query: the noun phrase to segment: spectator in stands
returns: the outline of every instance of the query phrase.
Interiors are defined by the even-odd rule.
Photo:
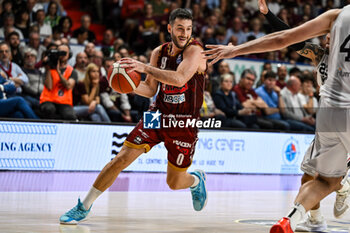
[[[305,110],[309,115],[314,115],[316,112],[317,107],[318,109],[318,102],[316,98],[315,99],[314,94],[313,79],[314,81],[313,74],[310,72],[304,72],[302,79],[301,92],[300,90],[301,103]]]
[[[276,86],[277,86],[281,89],[283,89],[286,85],[287,72],[287,68],[286,66],[282,64],[278,64],[277,68],[277,72],[278,80],[276,82]]]
[[[94,43],[89,42],[88,45],[87,43],[84,49],[84,51],[87,55],[89,60],[89,63],[92,62],[92,58],[94,54],[95,48],[95,47]]]
[[[13,12],[13,4],[11,0],[5,0],[1,3],[2,9],[2,11],[0,15],[0,26],[2,27],[4,23],[3,21],[5,16],[9,14],[12,14]]]
[[[19,94],[22,92],[22,86],[26,83],[28,82],[28,77],[16,63],[11,62],[11,52],[9,47],[7,43],[1,41],[0,46],[0,70],[5,73],[6,79],[8,80],[12,80],[14,83],[16,87],[16,93]]]
[[[15,27],[21,31],[23,35],[24,38],[28,38],[29,36],[29,29],[30,25],[29,16],[29,12],[26,10],[21,10],[16,14],[15,23]]]
[[[29,35],[29,39],[27,47],[29,47],[35,49],[37,53],[37,62],[41,60],[42,56],[42,55],[46,50],[45,46],[41,45],[40,40],[40,34],[36,32],[31,32]]]
[[[71,44],[86,45],[88,44],[88,31],[84,28],[80,27],[82,28],[79,28],[77,33],[76,34],[77,37],[75,38],[71,38],[70,41]]]
[[[226,35],[226,28],[222,26],[220,26],[216,28],[214,32],[214,38],[210,38],[210,39],[206,41],[206,43],[211,44],[217,44],[215,45],[223,44],[225,43]]]
[[[207,18],[206,26],[205,24],[202,28],[202,30],[201,34],[204,35],[205,31],[209,28],[212,29],[213,32],[215,32],[216,28],[220,26],[219,25],[218,19],[216,15],[212,14],[211,16]]]
[[[13,31],[15,31],[19,34],[20,40],[23,40],[24,38],[22,32],[18,29],[14,27],[15,17],[13,13],[7,13],[6,15],[5,13],[3,20],[4,20],[4,24],[3,27],[0,28],[0,38],[5,38],[6,36],[7,35]]]
[[[22,118],[24,118],[39,119],[23,98],[19,96],[17,96],[7,99],[7,95],[12,95],[16,92],[16,88],[13,81],[9,81],[5,78],[1,76],[0,77],[0,117]]]
[[[236,97],[236,94],[232,90],[233,84],[233,80],[232,76],[228,75],[222,75],[221,80],[221,86],[219,90],[213,95],[213,99],[216,107],[225,113],[226,118],[225,125],[226,127],[239,128],[246,128],[247,126],[253,128],[260,128],[256,124],[256,117],[250,113],[252,113],[251,109],[245,108],[242,106]],[[244,120],[247,123],[243,123]]]
[[[120,47],[118,52],[121,54],[122,58],[129,57],[130,57],[129,51],[128,51],[127,47],[123,46],[121,47]]]
[[[62,37],[67,38],[68,40],[72,37],[73,31],[72,33],[71,29],[73,25],[72,19],[68,16],[65,16],[60,18],[59,23],[58,25],[63,35]]]
[[[123,35],[124,40],[130,45],[132,44],[134,40],[137,35],[138,29],[138,18],[142,15],[144,7],[144,0],[124,0],[122,6],[121,13],[121,17],[123,21],[124,19],[124,27],[123,27],[121,35]]]
[[[243,106],[250,109],[256,114],[257,118],[257,123],[261,128],[266,129],[284,129],[285,125],[279,123],[279,122],[264,118],[263,115],[267,113],[264,112],[269,109],[268,105],[264,101],[262,98],[257,95],[253,88],[252,88],[256,79],[256,75],[254,71],[250,69],[246,69],[242,72],[240,82],[232,89],[236,94],[238,99]]]
[[[58,3],[54,1],[50,1],[48,5],[48,10],[46,11],[47,13],[44,21],[45,23],[50,25],[52,28],[57,25],[58,25],[59,21],[61,16],[58,13]]]
[[[201,29],[205,23],[204,17],[203,16],[203,12],[200,11],[200,5],[198,3],[194,3],[193,2],[191,10],[192,8],[193,22],[193,26],[192,24],[193,29],[192,30],[194,35],[199,36],[201,35]],[[167,19],[166,20],[167,22]]]
[[[86,69],[88,65],[88,58],[86,53],[85,52],[81,52],[76,55],[76,63],[74,67],[75,70],[77,74],[78,80],[78,81],[82,81],[85,77],[86,73]]]
[[[102,76],[100,80],[100,92],[101,104],[103,105],[107,112],[110,118],[113,122],[121,122],[123,121],[122,112],[117,107],[115,103],[119,95],[111,89],[107,80],[106,76]],[[114,62],[113,58],[108,58],[104,59],[103,64],[104,68],[108,71],[111,66],[112,66]]]
[[[301,85],[299,78],[293,75],[287,82],[286,87],[281,90],[281,94],[283,101],[285,105],[285,109],[283,112],[285,118],[298,121],[300,128],[297,130],[314,132],[315,128],[315,120],[311,115],[307,114],[302,104],[301,98],[299,93]]]
[[[44,22],[45,20],[45,14],[44,10],[41,9],[36,12],[36,25],[40,26],[39,27],[40,32],[39,32],[41,39],[44,39],[46,37],[51,37],[52,33],[52,29],[50,25]]]
[[[122,57],[120,53],[119,52],[115,52],[113,55],[114,61],[118,61],[122,59]]]
[[[247,37],[252,36],[257,39],[258,38],[259,38],[265,35],[266,34],[261,31],[261,23],[260,19],[256,18],[254,18],[254,19],[250,21],[250,25],[251,31],[246,34]]]
[[[106,76],[107,74],[107,73],[103,66],[103,61],[104,57],[102,51],[98,50],[95,50],[92,57],[91,61],[100,68],[100,72],[101,76]]]
[[[38,109],[39,107],[40,101],[39,99],[44,87],[44,78],[45,78],[43,74],[40,70],[35,68],[36,61],[37,57],[37,51],[32,48],[29,47],[24,50],[24,64],[23,71],[27,74],[28,78],[29,81],[23,87],[23,96],[25,99],[33,109]]]
[[[153,13],[153,9],[152,4],[146,4],[145,7],[145,16],[141,18],[140,17],[139,29],[139,33],[141,34],[144,46],[143,45],[144,48],[142,52],[144,52],[148,49],[152,49],[152,50],[159,45],[159,23],[157,18]]]
[[[208,76],[207,74],[207,78],[205,80],[205,89],[204,93],[203,102],[200,112],[201,119],[204,120],[211,118],[214,118],[222,122],[222,126],[225,126],[226,120],[226,118],[225,113],[216,107],[213,99],[212,96],[208,90],[210,85],[210,81]]]
[[[240,18],[238,17],[234,17],[232,24],[232,28],[229,28],[227,31],[226,38],[226,42],[228,42],[232,36],[235,36],[237,39],[237,43],[238,45],[243,43],[247,41],[247,37],[245,32],[243,30],[242,22]]]
[[[70,54],[70,49],[68,45],[64,44],[58,46],[58,50],[66,52],[66,56],[60,56],[57,67],[46,67],[46,72],[45,77],[44,88],[41,94],[40,99],[40,110],[43,116],[50,119],[76,120],[76,116],[73,109],[73,98],[72,91],[74,87],[77,80],[77,75],[73,68],[67,64]]]
[[[165,14],[168,7],[168,6],[164,1],[160,0],[151,0],[150,3],[151,4],[153,9],[154,15],[155,16],[159,17]]]
[[[100,83],[100,78],[99,67],[92,63],[87,66],[87,69],[85,77],[82,81],[78,81],[74,88],[74,109],[75,113],[79,119],[84,119],[89,118],[95,122],[110,122],[110,118],[104,108],[100,103],[100,98],[99,94],[100,90],[99,81]]]
[[[115,40],[114,33],[112,29],[108,29],[104,31],[103,38],[101,44],[102,46],[106,46],[108,47],[113,46],[114,40]]]
[[[211,93],[213,96],[220,87],[221,85],[221,76],[225,74],[229,74],[231,72],[229,68],[229,64],[224,60],[220,62],[218,66],[218,75],[210,77],[211,87]],[[232,71],[233,79],[233,85],[235,85],[235,79],[234,74]]]
[[[77,35],[79,31],[79,29],[83,28],[87,30],[88,32],[88,39],[86,39],[90,42],[94,42],[96,39],[96,37],[93,31],[89,30],[89,29],[91,25],[91,17],[88,15],[86,14],[81,16],[81,27],[77,29],[73,32],[73,37],[77,38]]]
[[[46,13],[49,13],[50,9],[50,4],[51,2],[55,2],[57,5],[57,15],[63,17],[61,16],[66,16],[67,14],[63,7],[61,3],[61,0],[51,0],[49,1],[45,0],[43,4],[42,3],[43,7],[43,8]]]
[[[290,130],[290,126],[288,122],[283,120],[282,121],[282,117],[280,113],[284,106],[281,106],[282,97],[280,97],[279,93],[275,91],[276,87],[275,82],[276,84],[276,75],[277,74],[272,71],[268,71],[265,73],[264,80],[264,84],[255,90],[256,92],[263,100],[268,106],[268,108],[264,109],[265,116],[263,116],[273,122],[275,126],[277,125],[282,127],[278,129],[286,130]]]
[[[22,50],[23,50],[22,46],[20,46],[20,42],[19,35],[16,31],[13,31],[7,35],[6,40],[6,41],[9,45],[11,50],[12,62],[16,63],[17,64],[21,67],[23,66],[23,57],[21,51]]]
[[[35,19],[35,15],[37,11],[37,10],[42,9],[43,9],[43,6],[41,4],[37,3],[37,0],[27,0],[26,3],[26,9],[29,13],[30,23],[34,23]]]

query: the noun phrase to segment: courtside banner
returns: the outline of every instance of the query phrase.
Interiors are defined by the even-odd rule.
[[[0,121],[0,170],[42,170],[87,171],[98,171],[119,152],[128,133],[132,130],[134,126],[115,125],[45,123]],[[313,135],[307,134],[274,133],[266,132],[250,132],[215,130],[204,130],[200,130],[192,165],[189,170],[202,169],[207,172],[220,173],[249,173],[272,174],[301,174],[300,165],[305,152],[313,138]],[[140,156],[126,171],[154,172],[166,172],[167,162],[167,151],[162,143],[153,147],[151,151]],[[187,145],[179,139],[175,142],[180,146]]]

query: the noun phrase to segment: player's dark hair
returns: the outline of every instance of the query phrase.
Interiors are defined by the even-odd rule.
[[[186,19],[193,20],[193,18],[192,14],[189,10],[182,8],[178,8],[174,10],[170,13],[169,19],[169,23],[172,24],[173,24],[176,19],[176,18],[181,19]]]

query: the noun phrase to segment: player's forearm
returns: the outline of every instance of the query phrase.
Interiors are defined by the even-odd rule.
[[[182,75],[175,71],[166,70],[162,70],[158,68],[151,66],[146,66],[145,71],[148,74],[152,76],[156,80],[165,84],[181,87],[184,85],[185,85],[185,79]]]
[[[150,98],[154,96],[157,90],[155,90],[146,83],[145,81],[141,81],[139,85],[135,90],[134,92],[138,95],[148,98]]]

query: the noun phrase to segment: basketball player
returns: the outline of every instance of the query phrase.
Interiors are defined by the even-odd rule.
[[[288,46],[297,51],[297,53],[312,60],[313,64],[316,66],[317,74],[317,82],[320,87],[323,85],[327,78],[329,45],[330,34],[328,33],[326,37],[326,48],[324,49],[319,45],[306,42],[302,42]],[[296,226],[296,231],[310,232],[315,231],[325,231],[327,228],[327,224],[325,219],[321,212],[320,203],[317,203],[311,210],[307,212],[307,219]],[[349,207],[349,203],[348,203],[350,188],[349,179],[346,175],[345,178],[342,182],[343,186],[340,190],[336,191],[336,201],[333,209],[333,213],[336,218],[341,218]],[[277,31],[288,29],[290,27],[277,17],[269,10],[265,0],[258,0],[259,11],[264,15],[272,27]],[[317,176],[312,170],[309,171],[302,162],[301,169],[305,172],[301,180],[303,184]],[[305,158],[304,162],[307,162],[313,147],[311,144],[304,157]]]
[[[347,171],[347,153],[350,149],[350,113],[348,109],[350,105],[350,26],[350,5],[340,9],[330,10],[310,21],[295,28],[271,34],[238,46],[218,46],[212,45],[208,46],[212,50],[201,52],[207,55],[206,59],[213,59],[210,64],[213,64],[223,58],[235,57],[243,54],[256,53],[276,50],[314,37],[330,33],[330,42],[328,64],[328,77],[321,89],[321,95],[320,108],[317,118],[315,139],[308,159],[302,163],[304,166],[318,174],[316,178],[302,185],[297,196],[293,207],[287,216],[283,218],[271,228],[270,233],[291,233],[295,231],[296,226],[304,217],[307,211],[332,192],[341,189],[341,182]]]
[[[192,15],[188,10],[179,8],[173,11],[169,17],[168,31],[171,35],[172,42],[164,44],[156,48],[152,53],[149,66],[132,59],[124,59],[122,65],[147,74],[146,80],[140,83],[135,93],[149,98],[155,95],[160,84],[160,89],[155,104],[149,109],[154,112],[155,119],[160,113],[164,115],[189,116],[195,118],[199,117],[199,111],[202,104],[205,73],[207,67],[206,62],[201,53],[203,49],[198,42],[191,38],[192,30]],[[197,139],[197,128],[178,128],[173,130],[155,129],[147,129],[143,127],[143,118],[134,129],[127,138],[121,150],[115,158],[104,167],[82,203],[78,198],[78,204],[59,218],[62,224],[75,224],[85,219],[91,209],[92,204],[102,192],[111,186],[121,171],[127,167],[143,153],[148,151],[156,144],[163,142],[168,151],[167,183],[172,190],[191,188],[194,210],[199,211],[203,209],[207,201],[207,193],[205,185],[206,177],[203,171],[197,170],[190,174],[186,171],[191,164]]]

